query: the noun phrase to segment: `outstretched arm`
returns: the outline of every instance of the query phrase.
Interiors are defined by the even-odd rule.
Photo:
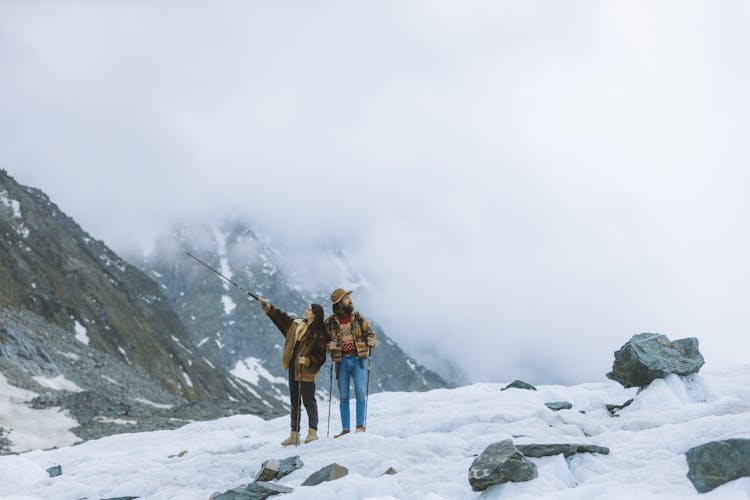
[[[264,300],[260,300],[263,310],[282,334],[284,337],[289,329],[293,322],[293,318],[284,312],[276,308],[266,301]]]

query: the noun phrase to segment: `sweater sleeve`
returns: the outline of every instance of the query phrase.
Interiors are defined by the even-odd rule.
[[[361,319],[361,328],[364,336],[368,341],[377,337],[367,321],[363,316]]]
[[[269,306],[268,310],[264,310],[271,320],[279,330],[284,337],[286,334],[293,322],[293,319],[289,315],[273,306]]]

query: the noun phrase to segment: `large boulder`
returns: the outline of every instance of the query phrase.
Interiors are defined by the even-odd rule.
[[[348,474],[348,469],[335,463],[324,467],[307,478],[302,484],[302,486],[314,486],[324,482],[331,481],[342,478]]]
[[[700,494],[710,491],[723,484],[742,477],[750,477],[750,439],[731,439],[708,443],[692,448],[685,453],[689,468],[687,476]]]
[[[704,359],[698,350],[698,338],[689,338],[671,341],[664,335],[653,333],[642,333],[634,336],[614,354],[615,358],[612,371],[605,376],[620,383],[625,387],[641,387],[647,385],[654,380],[672,374],[684,376],[698,372],[704,363]]]
[[[606,455],[610,453],[608,448],[594,445],[576,444],[531,444],[527,445],[517,445],[516,447],[525,457],[538,458],[562,454],[567,458],[578,453],[596,453]]]
[[[280,479],[304,466],[304,464],[298,455],[281,460],[267,460],[262,464],[261,469],[255,477],[254,482],[258,482],[262,481],[266,482]]]
[[[474,491],[483,491],[492,485],[508,482],[520,482],[532,480],[538,476],[536,465],[525,457],[513,444],[511,440],[503,440],[487,447],[472,463],[468,472],[468,480]]]
[[[232,489],[220,494],[212,496],[210,500],[266,500],[268,497],[287,493],[291,493],[293,489],[282,485],[266,482],[255,482],[246,486]]]

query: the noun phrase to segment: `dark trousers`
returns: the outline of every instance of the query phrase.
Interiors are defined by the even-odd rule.
[[[289,380],[291,404],[292,408],[291,415],[291,430],[299,432],[300,428],[299,421],[300,417],[299,394],[299,386],[301,385],[301,398],[308,416],[309,428],[313,429],[317,431],[318,423],[318,417],[317,402],[315,398],[315,382],[295,382],[294,377],[293,366],[289,368]]]

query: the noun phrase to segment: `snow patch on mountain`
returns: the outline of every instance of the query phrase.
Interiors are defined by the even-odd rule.
[[[228,316],[233,312],[236,307],[236,303],[227,295],[222,295],[221,300],[224,310],[224,314]]]
[[[214,234],[218,249],[217,253],[219,257],[220,265],[220,271],[226,278],[231,279],[232,277],[232,273],[227,255],[227,235],[219,230],[214,228]],[[225,290],[229,291],[229,284],[226,280],[222,280],[223,286]]]
[[[42,386],[51,389],[72,392],[81,392],[85,391],[73,382],[67,379],[63,375],[59,375],[55,377],[34,376],[32,379]]]
[[[247,381],[254,385],[258,385],[261,378],[264,379],[273,384],[281,384],[285,385],[289,382],[283,377],[274,376],[264,367],[259,359],[253,357],[249,357],[237,362],[234,367],[230,372],[237,377]]]
[[[10,198],[9,194],[5,189],[0,192],[0,204],[1,204],[11,209],[13,218],[18,219],[22,219],[22,213],[20,207],[20,201]]]
[[[182,371],[182,375],[183,379],[188,386],[192,387],[194,386],[192,381],[188,374],[184,371]]]
[[[139,397],[133,398],[134,401],[150,406],[161,409],[172,409],[174,405],[156,403],[147,399]]]
[[[10,451],[21,452],[35,448],[43,448],[69,446],[82,440],[69,431],[78,425],[77,421],[58,408],[34,409],[26,405],[38,394],[11,385],[4,375],[0,372],[0,426],[10,429],[8,437],[11,443]],[[8,484],[14,484],[14,480],[10,479]],[[4,466],[0,465],[0,471]]]
[[[75,338],[83,344],[88,345],[90,340],[87,334],[87,329],[77,320],[75,320],[74,324]]]

